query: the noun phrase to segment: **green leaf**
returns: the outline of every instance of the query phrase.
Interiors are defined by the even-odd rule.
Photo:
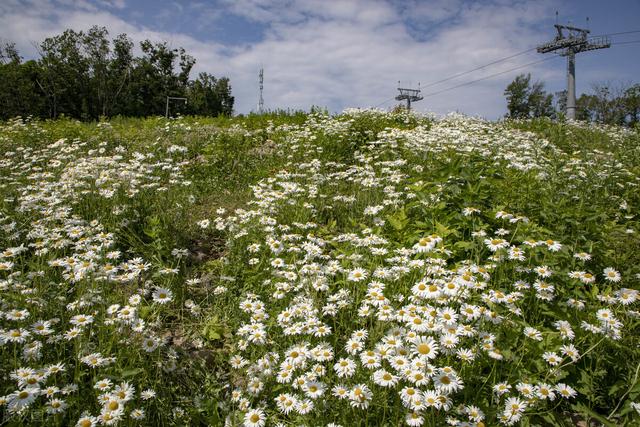
[[[406,213],[404,209],[400,209],[393,215],[387,216],[387,219],[392,226],[396,231],[400,231],[404,229],[407,225],[409,221],[408,220]]]
[[[203,328],[201,334],[204,338],[208,340],[213,341],[221,339],[224,328],[218,321],[218,320],[215,316],[208,319]]]
[[[578,403],[571,406],[576,410],[576,411],[585,416],[594,418],[600,422],[606,427],[616,427],[617,425],[606,418],[602,415],[592,410],[583,403]]]
[[[458,241],[453,245],[454,249],[461,250],[467,250],[471,249],[476,245],[472,242],[466,241]]]
[[[120,375],[123,378],[131,377],[139,374],[144,372],[144,369],[142,368],[133,368],[135,369],[130,369],[122,371]]]
[[[556,413],[550,412],[552,413],[548,413],[540,414],[539,417],[546,421],[547,425],[551,426],[555,426],[566,425],[563,421],[564,420],[559,419]]]
[[[212,329],[207,329],[203,336],[209,340],[217,340],[221,338],[221,335],[216,331]]]
[[[150,216],[145,219],[147,219],[145,227],[144,226],[143,231],[149,238],[156,239],[159,235],[160,224],[160,220],[158,216]]]
[[[613,386],[612,385],[608,391],[608,395],[611,396],[615,395],[618,391],[625,389],[626,389],[626,382],[621,380],[619,380]]]
[[[143,319],[147,318],[151,311],[152,310],[150,306],[148,306],[144,305],[146,306],[141,306],[138,311],[139,315],[139,317]]]

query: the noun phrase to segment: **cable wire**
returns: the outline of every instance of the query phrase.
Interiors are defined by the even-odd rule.
[[[493,77],[501,75],[555,58],[557,56],[551,56],[546,58],[516,67],[497,73],[474,80],[466,82],[434,92],[423,95],[423,97],[435,96],[435,95],[492,78]],[[435,81],[421,87],[423,88],[431,87],[436,85],[479,70],[522,55],[537,49],[533,47],[503,58],[498,59],[470,70],[455,74],[446,78]],[[610,33],[596,35],[591,37],[610,36],[640,33],[640,29],[620,32]],[[640,43],[639,39],[630,41],[612,42],[612,45],[623,45]],[[376,108],[396,98],[392,97],[372,107]]]
[[[640,40],[634,40],[630,41],[614,42],[610,43],[613,45],[624,45],[629,44],[640,43]]]
[[[520,69],[553,59],[560,55],[555,55],[553,56],[549,56],[540,60],[532,62],[515,67],[509,69],[501,72],[492,74],[481,78],[466,82],[447,88],[434,92],[423,95],[423,97],[427,97],[434,96],[438,94],[469,85],[492,78],[501,75]]]
[[[390,101],[395,99],[395,95],[394,97],[388,99],[378,104],[371,108],[376,108]]]
[[[530,66],[558,57],[559,55],[551,56],[546,58],[516,67],[497,73],[457,85],[434,92],[423,95],[423,97],[427,97],[434,96],[438,94],[469,85],[501,75],[508,73],[512,71]],[[633,40],[631,41],[613,42],[612,45],[623,45],[636,43],[640,43],[640,40]],[[630,33],[629,31],[624,33]],[[633,31],[636,32],[640,32],[640,31]]]
[[[640,33],[640,30],[633,30],[629,31],[619,32],[614,33],[610,33],[595,35],[591,37],[609,36],[622,35],[629,34]]]
[[[427,84],[428,85],[422,85],[422,88],[425,88],[437,85],[437,84],[452,80],[458,77],[469,74],[475,71],[480,70],[489,66],[494,65],[499,63],[522,55],[537,49],[537,47],[532,47],[527,49],[506,57],[498,59],[488,63],[466,71],[459,73],[453,75]],[[602,34],[592,36],[592,37],[609,36],[629,34],[640,33],[640,30],[632,30],[628,31]]]
[[[522,55],[532,51],[536,50],[537,47],[532,47],[527,49],[506,57],[498,59],[483,65],[477,67],[470,70],[455,74],[449,77],[423,85],[422,88],[430,87],[453,79],[487,67]],[[610,36],[640,33],[640,30],[631,30],[629,31],[602,34],[591,36],[593,37]]]
[[[430,87],[453,79],[473,72],[487,67],[516,57],[532,51],[537,48],[534,47],[500,59],[491,62],[477,67],[473,69],[464,72],[458,73],[446,78],[430,83],[426,85],[422,86],[422,88]]]

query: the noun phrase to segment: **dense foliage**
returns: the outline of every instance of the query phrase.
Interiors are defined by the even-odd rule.
[[[13,44],[7,43],[0,47],[0,119],[29,115],[44,118],[56,118],[62,115],[84,120],[97,119],[102,116],[112,117],[117,115],[139,117],[165,114],[167,97],[186,97],[190,102],[171,103],[171,113],[194,114],[213,116],[232,114],[234,101],[228,77],[217,78],[207,73],[201,73],[196,80],[190,80],[189,76],[196,60],[182,48],[171,48],[165,43],[153,43],[147,39],[140,43],[142,55],[137,57],[133,54],[134,44],[124,33],[111,40],[105,27],[92,27],[88,32],[68,30],[59,35],[45,39],[38,47],[40,58],[24,62]]]
[[[538,81],[531,84],[531,75],[520,74],[508,85],[504,92],[507,102],[507,117],[514,119],[519,119],[543,117],[554,117],[556,112],[553,106],[553,95],[549,94],[544,91],[544,83]]]
[[[640,121],[640,83],[626,87],[623,86],[615,88],[609,84],[593,84],[591,93],[583,94],[576,100],[576,118],[580,120],[587,121],[610,124],[636,126]]]
[[[610,426],[636,425],[640,419],[639,285],[640,281],[640,136],[637,130],[538,119],[495,123],[459,116],[436,118],[371,110],[350,110],[334,117],[322,113],[254,115],[242,118],[118,119],[108,122],[13,120],[0,126],[0,226],[0,412],[6,425],[153,425],[414,426],[573,425],[580,420]]]
[[[576,100],[576,119],[587,122],[634,127],[640,122],[640,84],[616,86],[610,83],[594,83],[589,93],[583,93]],[[566,111],[566,90],[556,93],[556,106],[554,107],[554,96],[544,90],[544,82],[537,81],[532,83],[530,74],[520,74],[507,86],[504,92],[507,102],[507,118],[515,119],[538,118],[543,117],[554,118],[564,115]]]

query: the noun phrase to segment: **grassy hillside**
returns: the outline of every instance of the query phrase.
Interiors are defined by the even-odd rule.
[[[0,412],[7,425],[273,425],[298,426],[573,425],[580,419],[608,426],[638,425],[640,408],[640,336],[638,303],[640,280],[640,133],[623,129],[541,121],[495,123],[459,116],[438,119],[395,113],[355,110],[336,115],[277,114],[237,118],[121,119],[90,125],[68,120],[44,122],[17,119],[0,125],[0,203]]]

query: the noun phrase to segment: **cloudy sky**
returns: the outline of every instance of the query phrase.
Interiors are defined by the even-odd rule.
[[[147,39],[165,41],[174,47],[184,47],[197,61],[192,78],[201,71],[231,78],[236,112],[246,113],[256,109],[258,97],[258,72],[261,66],[265,69],[265,108],[308,108],[312,105],[324,106],[334,113],[348,107],[393,107],[398,83],[406,87],[421,85],[425,99],[414,105],[417,110],[441,113],[457,111],[493,119],[505,114],[506,106],[502,91],[519,72],[531,72],[534,79],[545,81],[548,90],[554,92],[564,88],[566,63],[560,56],[536,54],[535,50],[438,84],[433,83],[531,48],[554,37],[555,10],[559,11],[559,22],[585,27],[587,18],[593,35],[639,30],[640,0],[538,0],[532,1],[496,0],[221,0],[0,0],[0,39],[14,41],[25,58],[37,57],[35,44],[68,28],[83,30],[95,25],[106,26],[112,36],[125,32],[136,41]],[[619,84],[638,82],[640,74],[640,43],[622,43],[640,40],[640,32],[611,36],[615,45],[609,49],[584,53],[577,56],[577,93],[588,92],[593,83],[608,82]],[[451,90],[445,89],[521,66],[522,68]],[[524,66],[548,57],[545,62]]]

